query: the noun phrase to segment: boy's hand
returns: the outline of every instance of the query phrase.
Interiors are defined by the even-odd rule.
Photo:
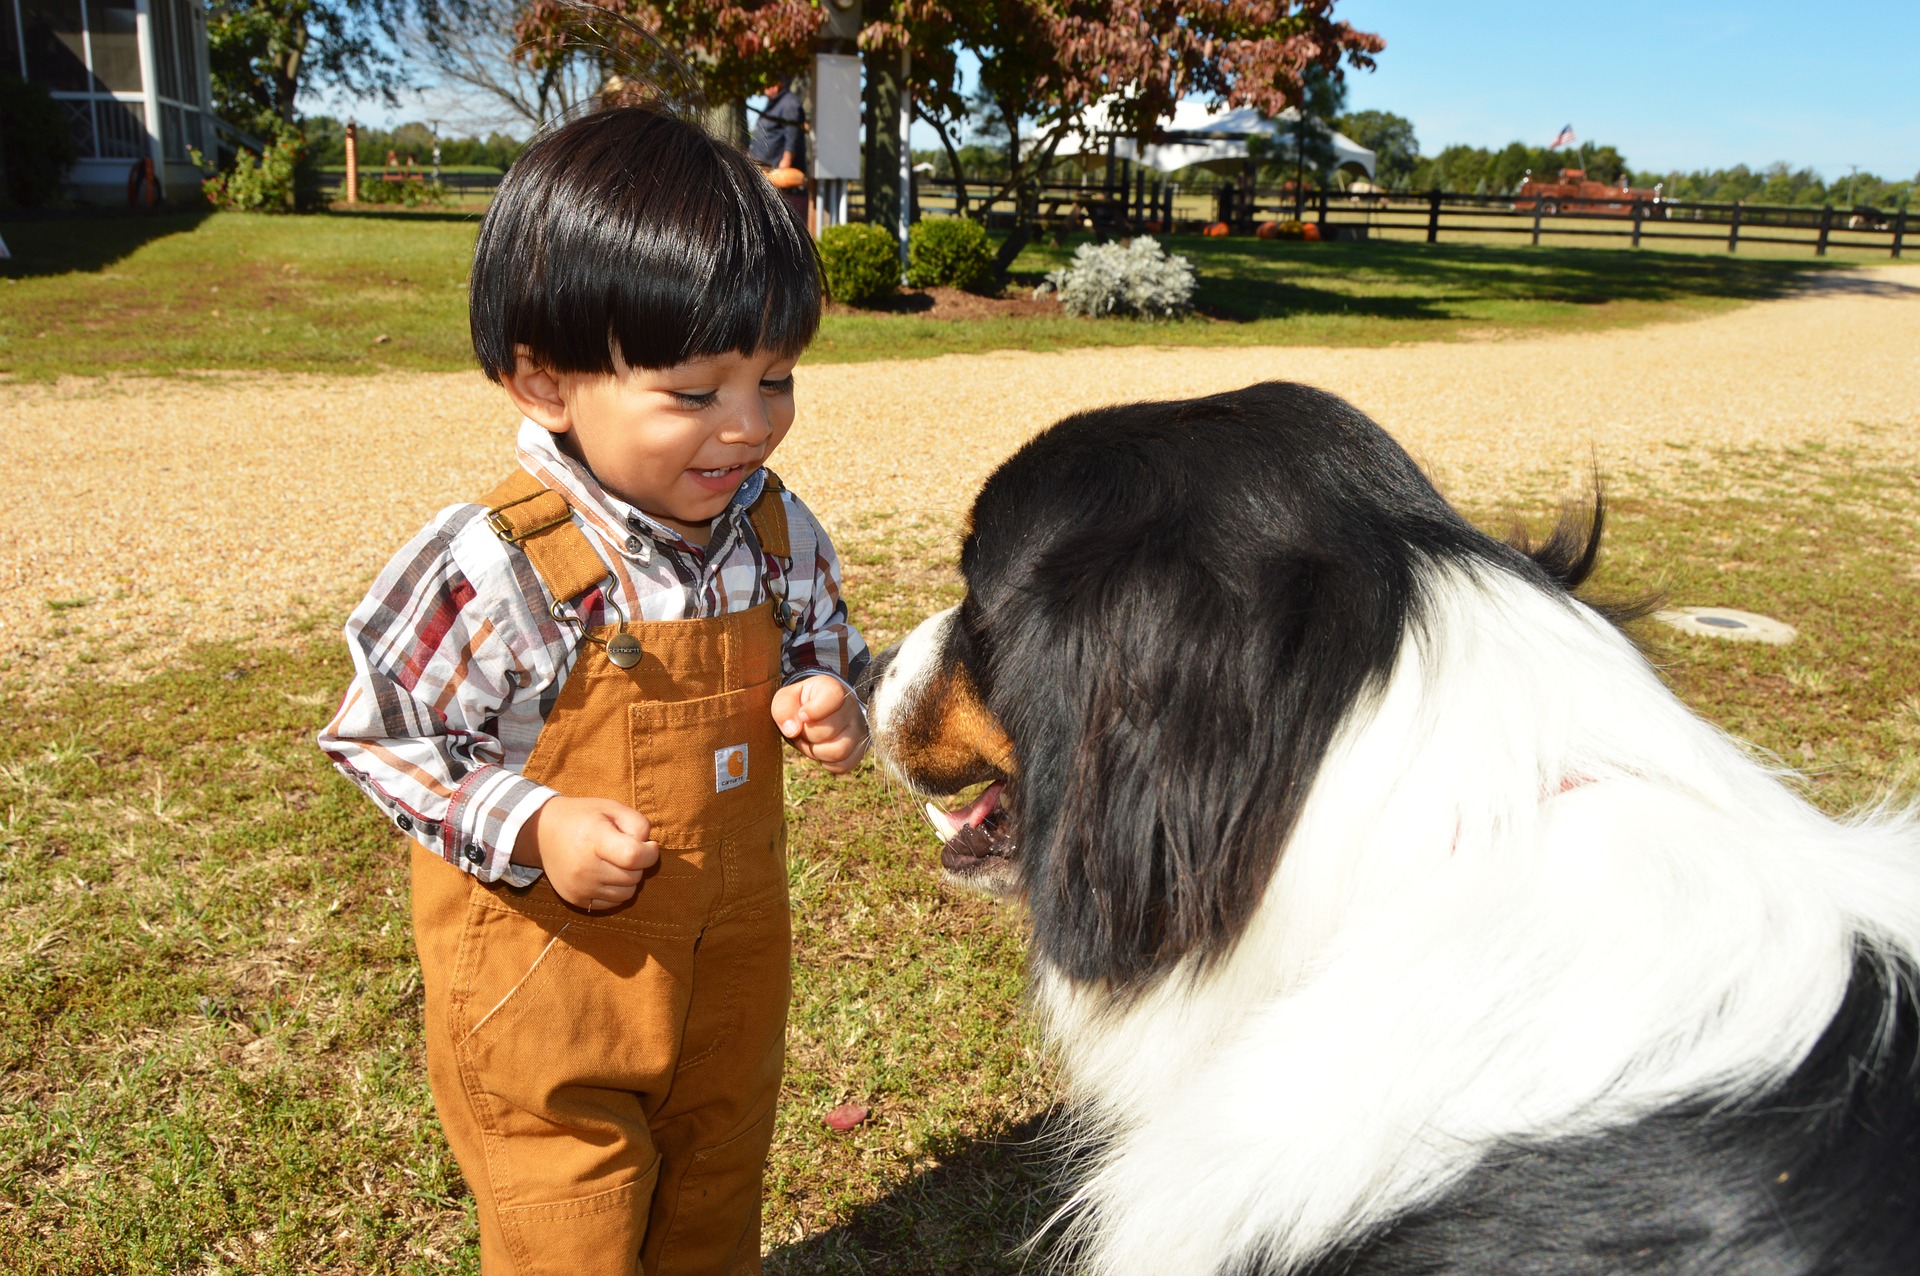
[[[553,889],[565,900],[580,908],[614,908],[635,896],[644,872],[658,862],[661,848],[651,838],[650,821],[634,809],[613,800],[557,796],[545,802],[521,828],[512,856],[513,862],[543,868]]]
[[[779,689],[773,698],[772,712],[780,731],[803,753],[833,773],[842,775],[858,767],[868,744],[867,724],[857,699],[842,682],[830,676],[817,675]]]

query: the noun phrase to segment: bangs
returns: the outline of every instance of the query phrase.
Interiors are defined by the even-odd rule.
[[[527,346],[535,363],[558,373],[612,374],[615,348],[629,367],[664,368],[696,358],[764,350],[797,357],[817,331],[822,301],[818,260],[812,240],[757,168],[740,153],[663,110],[645,106],[598,111],[537,142],[513,165],[482,225],[472,273],[470,307],[474,351],[495,382],[514,370],[516,346]]]

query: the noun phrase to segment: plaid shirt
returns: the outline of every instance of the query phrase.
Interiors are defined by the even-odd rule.
[[[567,499],[610,578],[574,602],[582,626],[558,622],[550,614],[551,597],[523,554],[500,539],[477,503],[447,507],[390,561],[345,627],[356,675],[318,745],[399,829],[476,877],[526,885],[540,872],[509,861],[520,828],[555,791],[526,779],[521,771],[582,647],[584,629],[609,623],[714,617],[755,607],[769,598],[769,583],[782,584],[801,621],[782,641],[784,682],[824,673],[851,684],[868,654],[840,596],[840,567],[827,535],[804,504],[790,492],[783,493],[794,556],[791,582],[780,559],[762,555],[745,513],[765,485],[762,471],[751,475],[713,526],[704,551],[604,490],[586,467],[560,451],[550,433],[529,420],[520,427],[517,458],[524,469]]]

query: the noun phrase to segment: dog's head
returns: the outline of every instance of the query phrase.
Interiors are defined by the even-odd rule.
[[[1065,419],[1027,444],[990,476],[976,500],[960,557],[967,593],[958,607],[931,618],[874,663],[869,699],[881,758],[920,793],[947,796],[986,783],[979,797],[957,812],[931,807],[949,877],[1028,899],[1037,955],[1069,978],[1119,990],[1144,983],[1188,956],[1207,960],[1230,948],[1260,900],[1330,742],[1354,706],[1386,677],[1419,606],[1422,565],[1466,556],[1499,561],[1556,589],[1575,583],[1592,563],[1592,542],[1576,555],[1558,538],[1535,560],[1478,533],[1445,503],[1406,453],[1366,417],[1333,395],[1272,382],[1202,399],[1105,408]]]

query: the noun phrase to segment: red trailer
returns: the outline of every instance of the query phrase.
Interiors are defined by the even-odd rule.
[[[1636,204],[1646,204],[1650,216],[1664,216],[1664,208],[1660,185],[1650,189],[1629,187],[1623,175],[1621,183],[1615,186],[1589,179],[1583,169],[1561,169],[1558,180],[1543,180],[1528,174],[1514,198],[1514,208],[1532,212],[1537,204],[1541,213],[1552,215],[1563,211],[1619,214],[1631,212]]]

